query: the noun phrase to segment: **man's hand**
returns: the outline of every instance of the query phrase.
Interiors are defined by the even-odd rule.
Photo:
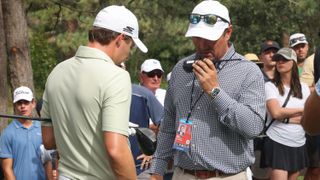
[[[136,158],[138,159],[136,160],[142,159],[142,164],[141,162],[140,168],[141,170],[145,170],[149,168],[151,165],[152,156],[148,156],[144,154],[142,154]]]
[[[192,66],[193,66],[193,71],[195,74],[201,86],[204,91],[205,92],[210,95],[212,89],[216,87],[219,87],[217,72],[215,67],[213,63],[210,59],[204,58],[206,59],[196,61]]]

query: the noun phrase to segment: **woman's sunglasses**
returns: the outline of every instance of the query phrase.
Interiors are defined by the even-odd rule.
[[[219,16],[211,14],[204,15],[196,14],[190,14],[189,17],[189,22],[192,24],[198,24],[202,18],[204,22],[210,25],[214,25],[218,20],[218,18],[225,22],[230,23],[227,20]]]

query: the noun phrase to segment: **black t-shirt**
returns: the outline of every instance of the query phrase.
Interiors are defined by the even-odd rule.
[[[267,82],[271,81],[271,80],[263,70],[262,68],[261,71],[264,77],[264,81]]]

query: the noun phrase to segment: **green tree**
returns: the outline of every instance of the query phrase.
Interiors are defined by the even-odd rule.
[[[137,50],[132,55],[127,62],[127,68],[131,75],[132,81],[137,82],[137,75],[141,64],[145,59],[154,58],[160,60],[166,73],[169,73],[178,60],[185,56],[191,54],[194,50],[191,38],[184,37],[188,27],[188,15],[192,10],[201,0],[186,1],[184,0],[166,1],[158,0],[124,0],[120,1],[116,0],[56,0],[52,1],[46,0],[29,0],[25,2],[29,5],[27,10],[29,30],[31,39],[31,43],[37,43],[42,46],[47,43],[47,52],[40,52],[39,48],[35,48],[31,56],[38,56],[32,59],[34,66],[38,64],[40,59],[48,58],[52,60],[56,59],[55,64],[71,56],[73,56],[79,45],[84,45],[87,41],[87,31],[91,28],[94,18],[98,11],[104,7],[113,4],[124,5],[135,13],[139,21],[140,29],[140,37],[147,46],[149,51],[146,55]],[[231,41],[233,42],[238,52],[242,54],[249,52],[259,53],[260,43],[266,39],[272,39],[277,41],[283,46],[287,46],[289,35],[296,32],[301,32],[306,34],[311,48],[319,44],[319,23],[320,13],[317,9],[320,5],[320,1],[314,0],[280,0],[276,1],[270,0],[240,0],[236,1],[230,0],[222,0],[220,1],[228,7],[233,26],[233,33]],[[38,90],[43,89],[43,80],[37,78],[43,77],[50,72],[52,66],[48,66],[42,68],[46,73],[42,72],[35,76],[35,81],[42,82],[35,85]]]

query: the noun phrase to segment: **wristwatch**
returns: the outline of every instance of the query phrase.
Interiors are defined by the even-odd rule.
[[[211,91],[210,95],[213,99],[219,94],[220,90],[220,88],[218,87],[214,87]]]

